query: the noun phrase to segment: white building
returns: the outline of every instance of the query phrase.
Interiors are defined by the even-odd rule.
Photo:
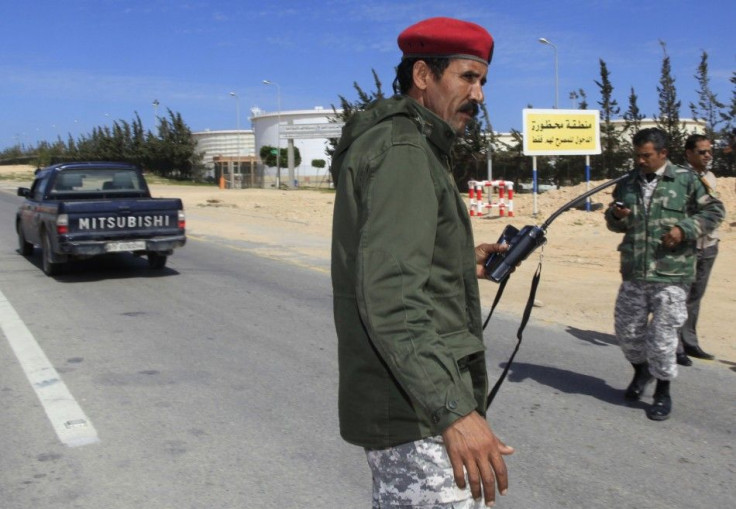
[[[204,152],[204,164],[209,170],[214,168],[213,158],[217,156],[222,157],[243,157],[256,155],[254,130],[250,129],[248,130],[219,130],[211,131],[209,130],[191,133],[197,144],[197,152]]]
[[[192,136],[196,142],[196,151],[203,154],[203,163],[207,169],[206,176],[214,179],[219,182],[221,177],[225,178],[229,187],[260,187],[262,182],[257,173],[257,163],[255,147],[255,136],[253,130],[222,130],[193,132]]]
[[[302,163],[298,166],[289,161],[280,161],[280,172],[281,184],[292,186],[296,185],[315,186],[326,185],[329,181],[329,170],[330,160],[326,153],[329,138],[339,137],[341,126],[330,121],[336,116],[331,108],[316,107],[311,110],[296,110],[276,112],[267,112],[253,107],[251,120],[255,136],[255,153],[257,157],[260,152],[260,147],[267,146],[286,148],[290,145],[299,149]],[[263,166],[259,157],[259,165],[263,170],[264,186],[275,185],[277,168]],[[312,165],[313,160],[321,160],[325,162],[325,166],[321,168]]]

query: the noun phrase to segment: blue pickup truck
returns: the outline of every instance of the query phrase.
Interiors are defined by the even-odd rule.
[[[83,259],[108,253],[127,252],[146,256],[151,268],[162,269],[174,249],[186,243],[185,220],[182,202],[177,198],[152,198],[141,170],[136,166],[123,163],[99,162],[56,164],[36,171],[32,188],[19,187],[17,194],[25,199],[19,208],[15,218],[20,254],[30,257],[36,245],[41,247],[43,272],[50,276],[58,274],[66,262],[72,259]]]

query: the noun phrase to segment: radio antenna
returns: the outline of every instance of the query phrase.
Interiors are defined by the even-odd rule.
[[[560,215],[576,205],[590,196],[627,178],[630,175],[627,173],[612,180],[606,182],[578,196],[561,207],[550,216],[543,224],[541,228],[546,231],[548,226]]]

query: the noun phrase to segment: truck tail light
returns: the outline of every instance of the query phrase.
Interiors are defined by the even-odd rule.
[[[56,229],[58,235],[63,235],[69,233],[68,222],[68,214],[59,214],[56,221]]]
[[[185,215],[183,210],[179,210],[178,213],[178,228],[181,229],[185,229],[186,226]]]

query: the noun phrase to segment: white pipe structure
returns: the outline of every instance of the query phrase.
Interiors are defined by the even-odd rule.
[[[280,165],[280,134],[281,112],[281,101],[280,86],[276,83],[269,80],[262,80],[262,84],[268,85],[275,86],[277,90],[277,135],[277,150],[276,159],[277,165],[276,188],[277,190],[280,189],[281,182],[280,173],[281,168]]]
[[[239,97],[237,93],[232,90],[229,95],[236,99],[236,158],[238,170],[237,173],[240,173],[240,102]],[[231,175],[231,189],[235,189],[235,164],[233,164]]]

